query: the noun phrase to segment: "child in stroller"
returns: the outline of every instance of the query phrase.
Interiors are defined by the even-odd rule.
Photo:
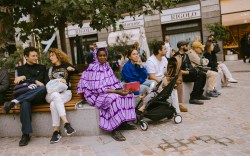
[[[148,118],[154,121],[156,121],[160,120],[164,118],[172,119],[174,116],[174,120],[176,124],[181,123],[182,119],[182,117],[181,116],[177,114],[176,109],[171,103],[166,100],[170,97],[173,90],[176,84],[176,82],[178,78],[178,73],[180,73],[175,71],[177,63],[175,58],[173,56],[169,61],[168,67],[168,71],[171,73],[167,75],[171,77],[169,84],[168,82],[167,84],[165,79],[163,79],[163,84],[166,85],[160,92],[159,89],[161,85],[162,87],[162,82],[158,83],[151,93],[148,94],[144,99],[140,100],[136,106],[136,110],[137,118],[136,123],[138,123],[141,125],[141,129],[143,130],[147,130],[148,126],[148,124],[144,121],[143,120],[144,117]]]

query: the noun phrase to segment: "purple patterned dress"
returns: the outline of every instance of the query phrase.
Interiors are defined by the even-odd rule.
[[[100,112],[100,128],[105,129],[103,130],[111,131],[115,129],[122,123],[126,121],[130,121],[136,119],[134,104],[134,95],[130,94],[123,96],[117,94],[111,93],[107,93],[107,89],[116,90],[114,89],[122,88],[122,84],[115,75],[110,67],[107,62],[103,64],[99,63],[97,57],[97,48],[94,52],[94,57],[95,61],[89,65],[89,67],[83,72],[80,80],[78,84],[77,91],[78,94],[83,93],[86,100],[89,104],[98,108]]]

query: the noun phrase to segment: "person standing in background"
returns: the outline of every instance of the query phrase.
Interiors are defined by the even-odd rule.
[[[170,58],[171,48],[170,41],[170,37],[169,36],[165,36],[165,45],[167,50],[166,54],[166,58],[169,59]]]
[[[90,50],[87,56],[87,63],[89,64],[93,62],[94,61],[93,54],[94,49],[94,45],[91,45],[89,46]]]

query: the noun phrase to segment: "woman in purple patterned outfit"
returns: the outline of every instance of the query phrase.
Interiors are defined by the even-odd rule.
[[[94,59],[95,61],[91,63],[87,69],[82,74],[82,76],[78,84],[77,90],[78,94],[82,93],[89,104],[98,108],[100,112],[100,122],[99,126],[103,129],[111,132],[113,138],[118,141],[124,141],[127,139],[121,134],[120,130],[132,130],[136,129],[136,127],[128,124],[127,121],[135,120],[136,118],[134,104],[134,95],[122,89],[122,84],[117,78],[111,68],[107,62],[107,48],[96,48],[94,52]]]

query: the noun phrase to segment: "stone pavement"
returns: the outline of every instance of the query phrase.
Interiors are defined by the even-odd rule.
[[[225,87],[220,90],[221,96],[205,102],[202,106],[183,104],[188,107],[189,112],[185,113],[181,113],[184,121],[180,124],[174,124],[173,120],[163,120],[159,122],[149,122],[149,130],[143,131],[139,128],[134,131],[127,131],[123,133],[128,140],[124,142],[116,142],[108,134],[100,136],[63,137],[59,143],[50,145],[49,142],[50,138],[40,137],[32,137],[29,145],[25,147],[18,147],[19,138],[0,138],[0,155],[7,156],[16,155],[20,156],[24,155],[35,156],[43,155],[60,156],[93,156],[134,156],[145,155],[176,156],[180,155],[189,156],[250,156],[250,97],[250,63],[244,63],[241,61],[234,61],[230,62],[226,62],[234,77],[240,82],[229,87]]]

